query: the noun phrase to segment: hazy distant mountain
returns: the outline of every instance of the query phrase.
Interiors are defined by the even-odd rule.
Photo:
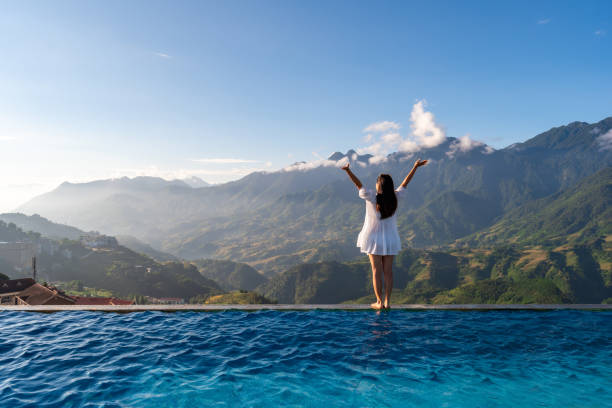
[[[411,168],[416,154],[398,152],[390,155],[382,162],[370,163],[371,157],[349,151],[331,155],[326,167],[303,163],[280,171],[252,173],[237,181],[203,188],[192,188],[182,181],[178,183],[152,178],[106,180],[81,184],[64,183],[54,191],[35,198],[19,209],[26,213],[38,213],[57,221],[114,235],[130,235],[170,253],[192,259],[204,257],[246,262],[267,274],[279,272],[299,263],[350,259],[359,255],[355,247],[356,236],[363,222],[364,206],[344,172],[333,166],[334,160],[349,160],[365,185],[373,188],[378,173],[391,173],[397,185]],[[466,151],[453,149],[458,140],[450,138],[438,146],[418,152],[418,157],[430,159],[430,164],[420,169],[409,187],[410,194],[398,210],[398,221],[403,244],[419,247],[443,245],[492,225],[506,213],[533,200],[541,199],[571,187],[581,180],[612,164],[612,151],[600,140],[612,127],[612,117],[595,124],[576,122],[549,130],[529,140],[495,151],[481,145]]]
[[[7,223],[13,223],[18,227],[25,231],[33,231],[39,233],[44,236],[52,238],[66,238],[76,240],[86,232],[74,227],[62,224],[57,224],[37,214],[29,216],[19,213],[5,213],[0,215],[0,220],[1,220]]]
[[[134,237],[126,235],[117,235],[116,238],[119,244],[128,248],[135,252],[145,255],[159,262],[174,261],[180,260],[175,256],[156,249]]]
[[[193,188],[197,188],[208,187],[212,185],[210,184],[198,177],[194,176],[182,179],[179,180]]]

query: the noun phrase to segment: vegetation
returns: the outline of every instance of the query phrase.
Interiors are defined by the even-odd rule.
[[[87,248],[79,242],[66,239],[59,241],[43,238],[37,233],[23,231],[14,224],[6,224],[0,220],[0,240],[14,241],[27,240],[41,247],[37,262],[39,278],[55,282],[68,282],[68,290],[75,294],[81,293],[85,295],[94,293],[98,296],[112,295],[120,297],[144,295],[159,297],[172,297],[189,298],[194,296],[222,293],[222,289],[213,281],[202,276],[193,264],[180,262],[169,262],[159,263],[148,257],[121,246],[110,248]],[[12,276],[30,276],[30,272],[18,272],[13,268]]]
[[[525,304],[529,303],[550,304],[570,303],[572,300],[571,296],[560,291],[558,287],[550,280],[540,278],[528,279],[524,279],[516,281],[506,278],[497,278],[495,279],[487,279],[459,287],[439,294],[434,297],[432,303],[441,304],[464,304],[468,303],[477,304],[489,304],[493,303],[502,304]]]
[[[257,293],[243,290],[233,291],[232,292],[223,294],[210,296],[204,303],[207,304],[270,304],[277,303]]]
[[[11,222],[7,223],[0,220],[0,241],[8,242],[23,241],[34,241],[39,239],[41,235],[35,232],[25,232],[21,229],[14,223]]]
[[[354,245],[363,219],[363,201],[358,198],[355,189],[335,167],[321,167],[308,170],[251,174],[238,181],[201,189],[149,177],[98,181],[84,184],[63,183],[57,190],[31,201],[23,208],[91,229],[126,235],[120,241],[132,247],[90,249],[71,239],[48,239],[51,234],[73,239],[79,230],[35,216],[4,214],[9,223],[0,220],[0,241],[30,241],[44,248],[39,255],[39,276],[51,281],[80,281],[72,291],[99,288],[121,296],[181,297],[202,303],[228,291],[247,290],[251,293],[232,292],[219,299],[260,301],[252,292],[281,303],[308,303],[369,302],[373,299],[369,264]],[[424,303],[504,303],[609,302],[612,297],[612,202],[612,150],[602,150],[596,142],[597,133],[612,129],[612,117],[595,124],[577,122],[549,130],[527,141],[491,153],[480,149],[448,155],[451,139],[421,153],[432,160],[409,185],[411,193],[398,209],[398,224],[404,245],[420,249],[403,250],[395,259],[393,302]],[[398,179],[405,174],[411,156],[400,152],[390,155],[384,164],[360,167],[362,182],[370,186],[382,170]],[[25,275],[1,258],[0,272],[8,276]],[[365,163],[367,156],[354,157],[352,152],[332,154],[334,160],[345,157]],[[16,222],[36,231],[25,233]],[[199,261],[182,262],[178,257]]]
[[[516,209],[509,212],[499,221],[483,231],[474,234],[459,241],[462,246],[488,246],[510,241],[526,245],[540,245],[557,246],[569,243],[583,243],[612,233],[612,167],[607,167],[583,180],[569,189],[538,200],[531,201]]]
[[[267,278],[262,275],[256,270],[250,266],[242,263],[238,263],[230,261],[224,261],[205,259],[193,261],[203,276],[218,283],[221,288],[226,291],[237,290],[251,290],[267,281]]]
[[[599,242],[599,246],[577,246],[555,250],[548,250],[537,247],[522,249],[510,246],[496,248],[446,252],[423,250],[405,250],[398,255],[394,264],[394,282],[393,303],[600,303],[612,295],[612,286],[609,279],[609,260],[610,248]],[[365,262],[341,263],[325,262],[297,266],[275,277],[257,289],[262,294],[281,303],[333,303],[346,302],[369,303],[375,299],[372,292],[370,265]]]
[[[359,254],[354,244],[363,218],[363,204],[353,187],[335,167],[320,167],[307,170],[253,173],[235,182],[199,189],[154,178],[115,179],[79,184],[65,183],[54,191],[39,197],[23,206],[23,211],[34,212],[84,228],[104,231],[111,234],[135,236],[156,248],[186,259],[211,258],[247,263],[269,277],[303,263],[354,260]],[[612,117],[593,124],[576,122],[547,131],[525,142],[492,152],[479,148],[449,155],[449,146],[457,140],[450,138],[438,146],[419,152],[432,160],[409,185],[411,195],[400,205],[398,217],[400,231],[404,244],[419,248],[443,246],[488,227],[512,211],[535,200],[545,199],[533,208],[523,208],[525,215],[546,206],[547,198],[572,188],[585,178],[612,164],[612,150],[601,150],[596,138],[612,128]],[[550,206],[550,221],[560,221],[542,234],[533,226],[533,234],[519,227],[519,236],[524,232],[532,245],[539,245],[550,234],[564,234],[584,228],[586,241],[594,235],[586,230],[605,231],[605,225],[582,223],[592,213],[606,219],[597,206],[584,206],[578,199],[572,209],[558,218]],[[358,168],[363,184],[373,186],[377,175],[382,171],[392,174],[396,181],[402,178],[410,166],[411,155],[397,151],[383,163]],[[516,237],[516,233],[502,233],[499,239],[481,244],[491,248]],[[332,154],[333,159],[348,157],[363,164],[367,157],[352,158],[352,152]],[[606,202],[605,191],[599,190],[600,204]],[[565,216],[569,224],[560,226]]]
[[[177,257],[167,253],[160,251],[145,243],[132,236],[124,235],[120,235],[116,237],[120,245],[124,246],[130,249],[135,252],[145,255],[159,262],[176,261],[180,261]]]
[[[60,289],[68,295],[76,296],[89,297],[118,297],[118,295],[108,290],[102,289],[98,289],[84,286],[82,282],[78,280],[74,280],[69,282],[59,282],[53,285]]]

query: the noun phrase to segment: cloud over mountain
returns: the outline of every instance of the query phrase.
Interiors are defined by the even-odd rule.
[[[404,152],[415,152],[425,148],[429,148],[438,146],[446,140],[446,134],[442,127],[436,123],[433,113],[425,109],[426,101],[422,100],[417,102],[413,105],[410,117],[410,124],[411,132],[403,138],[399,131],[401,127],[397,122],[386,121],[373,123],[365,128],[363,132],[368,132],[365,141],[370,143],[366,146],[358,149],[359,154],[371,154],[374,156],[370,160],[371,165],[384,162],[388,154],[395,151]]]
[[[467,134],[455,140],[449,147],[449,150],[446,154],[447,156],[452,158],[457,152],[461,152],[465,153],[475,148],[480,147],[484,147],[483,153],[488,154],[492,153],[495,150],[482,142],[471,139],[470,135]]]
[[[612,150],[612,129],[607,132],[606,133],[599,136],[595,139],[596,143],[598,144],[601,151],[606,150]]]

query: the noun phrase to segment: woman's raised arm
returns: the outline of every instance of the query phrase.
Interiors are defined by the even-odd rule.
[[[349,168],[349,163],[348,163],[340,169],[344,170],[348,174],[350,178],[359,190],[360,189],[362,188],[362,184],[360,181]]]
[[[401,184],[401,187],[405,188],[407,185],[411,180],[415,173],[417,168],[426,164],[427,164],[428,160],[422,160],[418,159],[409,173],[405,178]]]

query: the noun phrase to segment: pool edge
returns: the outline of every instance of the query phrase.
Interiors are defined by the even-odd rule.
[[[27,306],[20,305],[14,306],[0,306],[0,311],[19,311],[42,312],[75,311],[135,312],[152,311],[172,312],[183,311],[220,311],[229,310],[250,311],[269,310],[292,311],[327,310],[372,310],[369,305],[361,304],[249,304],[245,305],[231,304],[201,305],[184,304],[182,305],[49,305]],[[398,304],[392,306],[392,310],[409,310],[413,311],[426,310],[447,310],[470,311],[507,310],[612,310],[612,304],[449,304],[441,305],[419,304]]]

